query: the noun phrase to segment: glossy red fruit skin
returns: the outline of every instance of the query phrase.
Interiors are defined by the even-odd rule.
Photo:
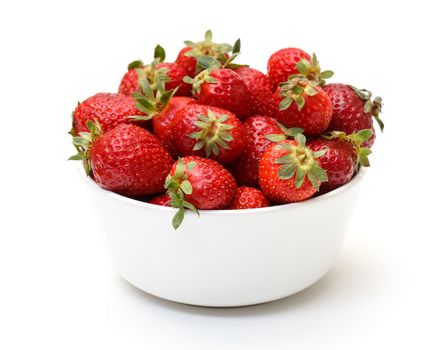
[[[300,61],[304,58],[310,61],[311,57],[308,53],[298,48],[285,48],[277,51],[271,55],[268,61],[267,69],[268,75],[271,81],[274,86],[278,86],[282,82],[287,81],[290,75],[299,73],[296,67],[296,63]]]
[[[133,93],[139,91],[138,74],[136,69],[131,69],[126,72],[121,80],[118,91],[118,93],[129,96]]]
[[[168,68],[168,72],[169,80],[166,84],[165,87],[166,90],[170,90],[179,87],[175,95],[178,96],[191,96],[191,85],[183,82],[183,77],[187,76],[187,72],[180,66],[175,63],[164,62],[157,64],[156,69],[164,68]]]
[[[361,146],[370,147],[374,144],[375,136],[373,124],[373,117],[371,113],[364,113],[364,101],[347,85],[338,83],[326,84],[323,88],[331,100],[332,104],[333,114],[331,122],[328,128],[328,131],[341,131],[347,134],[352,134],[364,129],[371,129],[374,133],[369,140]]]
[[[201,86],[201,90],[197,97],[198,102],[201,104],[214,106],[226,109],[234,113],[238,118],[243,119],[250,116],[251,113],[249,95],[247,88],[239,74],[232,70],[223,68],[214,70],[209,74],[217,81],[214,83],[210,83],[204,82]]]
[[[192,49],[189,47],[183,47],[185,48],[181,49],[175,61],[176,64],[182,67],[187,75],[191,77],[195,77],[196,73],[196,59],[192,57],[185,56],[185,53],[189,52]]]
[[[192,191],[191,195],[185,194],[185,200],[192,204],[199,209],[223,209],[229,206],[237,190],[237,185],[235,180],[229,171],[220,164],[214,160],[193,156],[182,157],[185,165],[195,161],[196,165],[192,169],[187,171],[188,179],[192,186]],[[171,175],[174,175],[177,162],[172,166]]]
[[[90,153],[90,159],[93,175],[95,180],[101,187],[123,195],[133,197],[159,193],[164,190],[164,181],[170,170],[173,160],[168,152],[150,132],[138,126],[126,124],[121,124],[99,137],[93,144]]]
[[[282,124],[287,127],[298,127],[304,129],[303,133],[307,136],[314,136],[322,134],[329,127],[332,116],[332,107],[330,97],[319,87],[314,88],[319,92],[313,96],[304,95],[305,103],[301,111],[293,101],[290,107],[282,111],[277,108],[275,114],[276,119]],[[280,88],[278,88],[274,96],[274,102],[277,107],[279,104],[283,98],[280,94]]]
[[[235,127],[228,131],[232,136],[233,140],[227,142],[229,149],[219,148],[219,155],[211,154],[209,158],[218,161],[219,163],[226,164],[232,162],[241,155],[246,144],[246,136],[244,127],[237,117],[229,111],[216,107],[198,104],[189,104],[176,113],[172,122],[172,133],[174,137],[175,146],[182,156],[194,155],[204,157],[206,156],[205,149],[203,148],[199,150],[193,151],[194,146],[198,141],[188,136],[192,133],[201,130],[193,123],[199,120],[198,116],[201,114],[206,116],[209,110],[213,111],[217,118],[225,114],[230,118],[224,123]]]
[[[229,168],[239,185],[252,186],[258,186],[258,173],[259,161],[269,145],[273,144],[273,142],[268,140],[264,135],[273,134],[283,134],[283,132],[277,123],[275,119],[267,116],[256,115],[248,118],[243,123],[247,137],[247,140],[245,148],[241,155],[236,161],[229,165]]]
[[[227,209],[237,209],[235,210],[245,209],[260,208],[269,206],[269,201],[261,191],[253,187],[249,187],[241,186],[243,187],[238,187],[235,195],[231,204]]]
[[[328,181],[321,184],[320,189],[320,193],[325,193],[341,186],[349,182],[352,178],[355,172],[357,156],[351,144],[345,141],[335,139],[333,140],[320,139],[314,139],[307,142],[307,146],[315,152],[321,150],[326,150],[326,153],[322,156],[318,158],[320,164],[323,169],[326,170],[328,177]]]
[[[148,203],[158,205],[160,206],[171,207],[170,203],[171,201],[171,199],[169,195],[167,194],[164,194],[157,196],[149,201]]]
[[[73,114],[73,127],[76,133],[89,131],[85,123],[89,120],[94,121],[96,120],[100,123],[102,131],[105,132],[112,129],[119,124],[124,123],[128,124],[133,122],[128,116],[141,115],[145,115],[135,107],[135,100],[131,97],[114,93],[99,93],[88,98],[77,106]]]
[[[298,188],[295,187],[294,182],[294,178],[287,180],[280,179],[278,176],[279,169],[281,165],[274,162],[279,158],[287,154],[287,150],[283,149],[275,149],[276,145],[270,145],[262,157],[259,163],[259,184],[262,191],[269,200],[279,204],[297,202],[305,200],[309,198],[317,192],[317,191],[306,177],[302,185]],[[296,142],[290,140],[285,142],[296,146]]]
[[[153,131],[160,141],[167,149],[173,157],[177,157],[179,153],[176,148],[172,131],[172,122],[177,111],[178,111],[188,104],[193,104],[197,103],[195,99],[189,97],[179,96],[174,96],[160,113],[152,119]]]
[[[273,100],[273,86],[269,78],[261,72],[255,69],[248,67],[241,67],[234,70],[241,77],[247,88],[251,107],[251,113],[261,115],[273,116],[276,109]]]

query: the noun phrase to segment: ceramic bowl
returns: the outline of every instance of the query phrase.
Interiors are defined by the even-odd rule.
[[[349,183],[331,192],[303,202],[257,209],[239,210],[201,210],[200,217],[188,211],[180,228],[175,231],[170,224],[176,209],[149,204],[128,198],[103,189],[80,171],[87,186],[90,197],[103,231],[112,262],[118,274],[134,286],[148,293],[167,300],[194,305],[218,307],[232,307],[262,303],[280,299],[298,292],[313,284],[329,271],[334,263],[342,245],[365,172],[363,168]]]

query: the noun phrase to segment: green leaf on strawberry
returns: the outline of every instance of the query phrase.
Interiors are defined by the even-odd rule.
[[[281,164],[278,173],[278,177],[284,180],[288,180],[295,176],[295,186],[299,189],[307,175],[307,177],[313,186],[318,192],[320,182],[324,182],[328,179],[325,170],[320,167],[318,161],[315,160],[324,155],[326,151],[314,152],[306,146],[306,137],[300,133],[296,133],[293,138],[296,144],[284,143],[285,137],[278,137],[281,135],[265,135],[270,141],[278,142],[277,149],[283,148],[288,151],[286,154],[276,159],[273,163]]]
[[[337,139],[342,140],[348,142],[352,146],[354,151],[357,156],[357,167],[362,166],[367,167],[371,166],[368,157],[372,152],[369,148],[361,145],[370,139],[373,134],[371,129],[364,129],[357,132],[348,135],[343,132],[335,131],[322,135],[326,139],[330,140],[333,139]]]
[[[88,120],[86,124],[89,132],[80,132],[78,136],[73,136],[72,142],[77,152],[77,153],[69,158],[69,160],[83,160],[84,164],[84,168],[87,176],[91,173],[90,156],[90,151],[93,144],[98,138],[102,135],[101,126],[97,120],[94,121]]]
[[[197,141],[193,149],[195,151],[205,148],[206,157],[209,157],[212,152],[215,156],[219,154],[219,147],[225,149],[229,149],[228,142],[232,141],[233,137],[228,131],[234,128],[234,125],[224,124],[229,118],[229,116],[224,114],[217,118],[214,112],[209,108],[207,116],[201,114],[197,117],[201,120],[193,122],[201,130],[190,134],[189,137],[195,139]]]

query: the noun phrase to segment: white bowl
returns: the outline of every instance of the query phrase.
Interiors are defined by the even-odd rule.
[[[82,174],[104,232],[112,263],[120,276],[141,290],[164,299],[194,305],[218,307],[232,307],[262,303],[279,299],[296,293],[315,283],[332,267],[343,242],[365,170],[363,168],[349,183],[331,192],[303,202],[265,208],[244,210],[201,210],[200,217],[188,211],[180,228],[176,231],[170,226],[175,209],[140,202],[102,189],[91,179]]]

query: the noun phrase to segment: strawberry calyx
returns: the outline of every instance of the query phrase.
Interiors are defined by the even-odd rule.
[[[165,186],[167,193],[171,198],[170,203],[171,207],[179,209],[172,219],[172,224],[175,230],[180,226],[184,218],[185,208],[192,210],[199,215],[197,208],[192,204],[185,200],[185,195],[190,195],[193,191],[192,185],[188,178],[187,172],[191,170],[196,166],[196,162],[189,162],[186,166],[182,158],[179,158],[173,175],[168,175],[165,181]]]
[[[165,82],[169,81],[168,68],[157,68],[157,64],[164,62],[166,55],[164,48],[158,45],[154,49],[154,58],[151,64],[147,65],[141,60],[135,60],[128,64],[128,71],[135,69],[138,71],[143,71],[148,79],[150,83],[152,88],[156,88],[158,80],[161,80]],[[139,83],[140,81],[140,73],[139,76]]]
[[[127,68],[128,70],[129,71],[133,69],[143,68],[145,66],[143,61],[141,60],[135,60],[130,63],[129,63]]]
[[[266,134],[264,137],[273,142],[280,142],[286,140],[291,137],[292,138],[293,138],[298,134],[303,132],[304,130],[301,128],[296,127],[288,128],[276,121],[276,124],[279,126],[283,133],[279,134]]]
[[[197,58],[197,62],[198,66],[202,69],[207,69],[212,70],[220,68],[236,69],[242,67],[249,67],[249,65],[243,64],[238,64],[232,63],[235,59],[240,53],[241,43],[240,39],[237,39],[235,43],[232,48],[232,54],[223,62],[222,62],[215,58],[210,56],[202,56]]]
[[[216,80],[209,75],[213,70],[223,68],[234,69],[242,67],[248,67],[248,65],[240,64],[236,64],[232,63],[235,58],[239,55],[241,44],[239,38],[235,43],[232,48],[232,55],[225,59],[225,61],[223,62],[211,56],[203,56],[197,57],[197,64],[200,68],[201,71],[193,78],[188,76],[183,78],[184,82],[192,85],[193,93],[197,95],[200,93],[200,89],[201,85],[205,82],[210,83],[216,83]]]
[[[164,62],[166,55],[165,50],[159,45],[157,45],[154,50],[154,58],[151,64],[138,68],[138,69],[143,71],[151,86],[154,89],[158,87],[159,82],[165,83],[169,81],[169,69],[165,67],[161,68],[157,68],[157,64]],[[141,86],[140,75],[139,75],[139,83]]]
[[[296,63],[296,68],[301,73],[290,75],[287,81],[279,84],[280,88],[280,95],[284,98],[280,101],[279,110],[287,110],[294,101],[300,111],[305,103],[305,96],[313,96],[319,93],[316,87],[325,85],[325,80],[333,76],[334,72],[329,70],[321,71],[319,62],[315,53],[313,53],[312,60],[302,59]]]
[[[194,146],[193,151],[197,151],[204,148],[207,159],[211,154],[218,155],[221,148],[226,149],[230,149],[227,142],[233,141],[233,136],[228,132],[235,126],[225,123],[229,118],[229,116],[223,113],[218,119],[212,110],[208,110],[207,115],[200,114],[196,117],[200,118],[193,123],[201,130],[187,135],[192,138],[198,141]]]
[[[364,129],[354,133],[347,135],[346,133],[338,131],[333,131],[329,133],[322,135],[323,138],[330,140],[337,139],[350,143],[354,151],[357,156],[357,170],[360,166],[369,167],[370,163],[368,157],[372,152],[369,147],[361,146],[370,139],[373,134],[371,129]]]
[[[313,96],[318,94],[318,90],[314,89],[320,84],[316,81],[310,80],[304,76],[299,74],[296,74],[289,76],[288,81],[279,84],[280,88],[280,94],[283,98],[279,104],[279,110],[285,110],[289,108],[294,101],[300,111],[304,107],[305,101],[305,96]]]
[[[311,62],[304,58],[295,64],[297,69],[300,73],[300,75],[308,79],[308,80],[317,82],[319,86],[323,86],[325,83],[325,79],[329,79],[333,76],[334,72],[330,70],[321,71],[319,62],[315,53],[313,53]]]
[[[77,153],[69,158],[69,160],[82,160],[87,176],[89,175],[91,170],[90,157],[90,151],[93,144],[98,138],[102,135],[101,126],[95,118],[95,121],[87,120],[86,125],[89,131],[90,132],[79,132],[79,134],[73,136],[72,141],[73,144],[76,149]]]
[[[144,70],[137,69],[140,91],[132,93],[132,96],[136,102],[135,107],[144,114],[143,116],[137,115],[127,117],[133,120],[150,120],[155,116],[167,105],[178,89],[178,87],[170,90],[165,90],[165,84],[166,80],[160,76],[158,76],[154,86],[150,81]]]
[[[372,100],[372,92],[366,89],[359,89],[352,85],[348,85],[357,95],[360,99],[364,101],[364,113],[371,113],[380,127],[381,132],[383,132],[384,124],[380,117],[381,110],[383,105],[381,97],[377,96]]]
[[[320,166],[317,159],[325,154],[326,150],[322,150],[315,152],[306,146],[306,138],[302,133],[298,133],[293,137],[297,145],[286,143],[280,141],[277,146],[274,147],[277,149],[283,149],[288,150],[286,154],[275,160],[275,164],[281,164],[278,173],[278,177],[283,180],[288,180],[294,178],[294,184],[296,188],[300,188],[307,177],[314,188],[318,191],[321,182],[329,181],[326,171],[322,168]]]
[[[201,69],[209,67],[204,67],[200,62],[201,59],[205,58],[209,61],[212,60],[217,62],[221,65],[225,65],[230,64],[239,53],[240,51],[240,39],[237,40],[233,46],[226,43],[216,43],[212,41],[212,34],[211,30],[207,30],[205,34],[204,40],[199,42],[185,41],[184,43],[192,49],[185,53],[185,56],[195,58],[197,62],[196,68],[196,72],[199,72]],[[230,52],[232,53],[228,58],[228,55]]]
[[[214,66],[210,66],[210,67],[202,71],[193,78],[192,78],[188,76],[183,78],[183,81],[188,84],[192,84],[192,91],[194,95],[196,95],[200,94],[201,90],[201,85],[206,82],[207,83],[216,83],[216,79],[213,78],[210,74],[213,70],[217,68],[216,66],[214,69]]]
[[[132,93],[132,97],[136,100],[136,108],[145,114],[144,116],[138,115],[127,117],[133,120],[150,120],[164,108],[175,93],[177,89],[165,90],[165,85],[169,80],[169,68],[157,68],[158,64],[164,61],[166,56],[165,51],[160,45],[157,45],[154,50],[154,58],[151,64],[146,65],[140,60],[133,61],[128,65],[128,69],[136,69],[138,76],[139,91]]]

